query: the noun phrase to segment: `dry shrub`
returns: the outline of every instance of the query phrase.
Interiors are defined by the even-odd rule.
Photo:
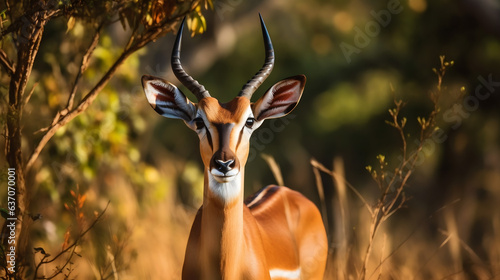
[[[442,55],[440,67],[434,70],[438,77],[437,87],[429,94],[433,107],[427,116],[417,118],[420,130],[416,139],[411,139],[405,128],[408,120],[400,115],[405,104],[402,100],[395,100],[395,107],[389,110],[390,118],[386,123],[396,129],[401,139],[402,145],[398,164],[389,163],[384,155],[377,156],[377,165],[366,168],[372,177],[378,190],[377,197],[371,197],[350,184],[345,177],[342,158],[336,158],[331,169],[315,160],[311,160],[323,206],[323,215],[332,215],[334,223],[334,232],[330,232],[330,255],[325,279],[492,279],[499,276],[499,243],[500,238],[498,214],[494,214],[491,221],[474,221],[475,216],[470,212],[478,208],[475,196],[466,196],[461,200],[453,199],[429,215],[419,216],[410,209],[406,209],[409,199],[407,195],[408,183],[424,156],[422,152],[426,141],[434,141],[435,133],[443,133],[442,129],[437,126],[437,120],[441,110],[441,98],[445,91],[443,79],[447,69],[453,65],[453,61],[447,62]],[[486,222],[487,232],[482,233],[482,251],[486,253],[481,256],[465,241],[464,236],[471,233],[473,224]],[[320,172],[330,175],[334,181],[335,195],[332,212],[326,213],[323,192],[323,185]],[[395,221],[390,218],[406,210],[406,218]],[[418,143],[413,149],[408,143]],[[363,207],[358,207],[360,201]]]

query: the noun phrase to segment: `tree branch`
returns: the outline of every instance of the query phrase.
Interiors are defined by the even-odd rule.
[[[12,14],[8,5],[8,1],[5,1],[7,6],[8,13],[11,19],[11,24],[0,32],[0,41],[8,34],[15,33],[20,29],[20,33],[25,32],[26,26],[34,23],[29,20],[41,14],[45,16],[44,20],[48,21],[52,18],[60,16],[62,11],[58,6],[58,1],[50,1],[46,2],[40,1],[34,1],[37,3],[29,9],[19,17],[14,20]]]
[[[119,67],[132,52],[129,50],[125,50],[94,87],[80,102],[77,107],[71,110],[66,114],[62,115],[59,111],[49,127],[41,131],[45,131],[45,133],[31,155],[26,165],[26,171],[29,172],[42,150],[58,129],[62,127],[84,111],[90,106],[97,96],[107,84]]]
[[[81,232],[73,243],[69,245],[60,252],[50,260],[46,260],[50,256],[47,254],[45,254],[41,261],[36,266],[34,275],[34,279],[52,279],[63,271],[65,267],[69,264],[74,254],[78,244],[83,237],[100,221],[102,217],[105,213],[109,206],[110,202],[109,200],[107,204],[104,209],[94,220],[87,228],[87,229]],[[54,272],[51,276],[47,277],[39,278],[37,275],[40,267],[45,264],[51,263],[55,261],[64,254],[71,250],[69,258],[65,261],[64,265]]]
[[[79,81],[83,73],[84,73],[88,66],[90,59],[91,56],[97,45],[99,40],[101,27],[102,27],[104,23],[102,22],[98,27],[92,39],[91,43],[87,49],[82,59],[79,70],[75,78],[73,85],[65,110],[69,111],[73,108],[74,100],[78,86]]]
[[[8,59],[7,54],[3,51],[5,50],[0,49],[0,64],[4,67],[7,72],[7,74],[11,76],[14,72],[15,68],[12,62]]]
[[[17,176],[15,178],[16,187],[15,198],[17,204],[15,210],[15,216],[17,219],[15,226],[16,235],[14,241],[16,245],[16,255],[19,256],[18,262],[23,263],[28,242],[28,230],[29,224],[25,218],[26,212],[29,207],[28,190],[26,186],[24,167],[24,161],[22,145],[22,129],[21,120],[22,110],[24,102],[25,92],[39,48],[46,22],[46,15],[43,11],[34,15],[32,19],[26,21],[30,24],[18,34],[17,57],[17,64],[10,78],[8,98],[8,108],[6,114],[6,127],[5,156],[9,167],[15,168]],[[6,274],[16,277],[20,273],[17,269],[15,272]],[[5,232],[7,221],[2,226],[2,232]],[[6,246],[6,238],[2,238],[2,245]]]
[[[29,158],[26,165],[26,171],[29,172],[43,149],[56,132],[61,128],[84,111],[90,106],[97,96],[107,84],[124,61],[132,54],[139,49],[143,47],[148,43],[156,39],[170,30],[171,25],[188,13],[188,11],[166,21],[160,26],[146,31],[142,36],[132,33],[130,39],[121,55],[99,81],[80,102],[76,107],[72,109],[68,107],[57,113],[49,127],[43,128],[37,132],[44,132],[44,134]],[[68,103],[69,104],[74,94],[72,89]],[[86,54],[91,55],[90,47]],[[93,43],[99,38],[94,37]],[[83,57],[85,61],[87,55]]]

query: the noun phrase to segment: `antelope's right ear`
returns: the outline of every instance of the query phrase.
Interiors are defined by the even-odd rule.
[[[176,86],[160,78],[148,75],[144,75],[142,78],[142,83],[145,94],[149,103],[156,112],[161,115],[168,118],[181,119],[189,123],[195,117],[196,111],[196,105],[188,99]]]

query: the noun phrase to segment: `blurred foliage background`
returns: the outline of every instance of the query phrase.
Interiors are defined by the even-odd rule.
[[[442,1],[413,0],[265,1],[217,0],[203,12],[204,34],[183,38],[182,62],[188,72],[221,101],[229,101],[261,66],[264,58],[258,13],[262,13],[275,47],[276,63],[272,74],[256,93],[256,98],[277,81],[296,74],[305,74],[308,80],[300,104],[288,118],[265,123],[253,136],[245,187],[248,194],[276,181],[261,154],[271,155],[280,166],[286,185],[303,193],[320,207],[321,203],[310,162],[312,158],[331,168],[335,159],[343,163],[345,179],[370,202],[376,202],[378,190],[365,166],[377,164],[376,156],[383,153],[391,166],[397,165],[403,149],[397,131],[385,123],[396,98],[407,103],[402,113],[408,120],[409,146],[415,146],[418,132],[417,117],[426,115],[433,107],[428,95],[439,82],[431,69],[439,67],[440,54],[453,63],[443,81],[443,107],[437,123],[445,132],[445,141],[427,143],[406,190],[411,200],[390,219],[379,234],[366,278],[375,273],[386,279],[490,279],[500,277],[500,51],[500,2],[481,0]],[[159,76],[179,85],[170,69],[170,57],[174,36],[169,33],[131,56],[88,110],[57,132],[40,156],[27,181],[32,187],[30,212],[44,217],[32,223],[31,244],[53,254],[59,252],[67,231],[91,222],[94,211],[101,211],[109,204],[105,214],[78,249],[74,267],[77,278],[104,278],[119,274],[122,279],[179,279],[187,237],[196,210],[201,205],[203,176],[197,137],[179,121],[160,118],[147,103],[139,79],[144,74]],[[65,105],[64,89],[70,87],[67,75],[75,72],[74,55],[91,34],[83,32],[84,22],[77,20],[69,31],[67,22],[63,20],[47,25],[31,79],[39,83],[23,117],[25,144],[31,147],[37,138],[32,133],[51,120],[55,112]],[[329,264],[327,279],[347,279],[358,275],[366,242],[369,218],[360,200],[348,190],[349,249],[352,253],[347,268],[340,269],[334,255],[341,241],[335,233],[339,199],[332,178],[323,177],[332,259]],[[123,46],[126,32],[118,20],[103,31],[81,89],[92,85],[117,57],[117,46]],[[66,206],[75,198],[71,191],[87,195],[82,210],[87,221],[79,221]],[[8,86],[6,74],[1,72],[1,93],[5,96]],[[194,96],[181,86],[182,90],[194,101]]]

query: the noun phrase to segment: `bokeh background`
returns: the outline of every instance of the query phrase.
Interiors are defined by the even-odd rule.
[[[191,37],[185,32],[181,58],[186,70],[222,102],[231,100],[245,83],[262,65],[264,54],[258,14],[262,14],[274,44],[277,61],[272,74],[255,94],[255,99],[274,83],[289,76],[306,74],[307,82],[303,96],[297,108],[286,118],[265,123],[253,136],[251,153],[246,168],[245,191],[249,194],[277,181],[262,154],[272,156],[279,166],[286,185],[301,192],[323,209],[328,229],[331,253],[325,279],[356,279],[361,273],[372,219],[364,204],[351,189],[341,197],[332,177],[322,172],[322,199],[310,160],[314,159],[331,169],[336,161],[336,171],[373,206],[381,193],[365,166],[378,164],[377,155],[385,155],[390,169],[398,166],[403,147],[398,132],[386,123],[396,98],[407,102],[400,115],[407,117],[408,150],[416,148],[419,131],[417,117],[426,116],[433,108],[429,93],[437,91],[438,77],[432,70],[440,67],[440,55],[454,64],[447,68],[440,93],[444,101],[436,123],[445,133],[442,143],[431,141],[425,145],[404,192],[409,199],[378,231],[367,267],[367,279],[500,279],[500,2],[496,0],[429,0],[270,1],[215,0],[212,8],[203,9],[206,25],[205,33]],[[170,69],[170,56],[174,35],[169,33],[129,57],[91,107],[59,131],[51,140],[28,176],[31,193],[30,213],[43,215],[31,225],[30,245],[56,255],[72,236],[68,233],[91,224],[95,211],[105,213],[79,244],[72,268],[75,279],[179,279],[188,235],[194,215],[201,204],[203,175],[197,136],[180,121],[162,118],[154,112],[146,101],[140,82],[142,74],[160,76],[179,86],[192,101],[196,98],[177,82]],[[80,20],[67,32],[67,21],[60,20],[47,25],[30,83],[39,83],[23,117],[25,145],[31,148],[38,139],[34,132],[52,119],[53,115],[67,100],[65,88],[70,87],[75,72],[74,53],[90,35]],[[128,30],[118,21],[104,29],[81,88],[92,85],[118,54]],[[71,206],[78,195],[85,197],[81,208]],[[6,74],[2,73],[2,97],[7,91]],[[55,263],[44,266],[45,274],[54,269]],[[348,227],[338,234],[339,220]],[[75,208],[84,214],[75,218]],[[39,252],[34,257],[35,264],[41,257]]]

